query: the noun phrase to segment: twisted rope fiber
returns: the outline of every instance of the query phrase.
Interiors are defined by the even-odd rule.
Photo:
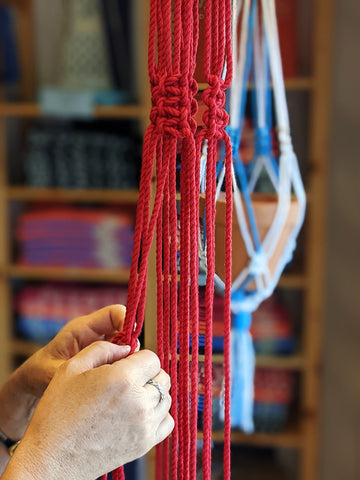
[[[181,307],[179,320],[180,328],[179,375],[179,423],[180,427],[179,462],[179,479],[190,480],[190,451],[189,384],[190,378],[189,369],[190,300],[189,282],[190,278],[190,260],[195,257],[197,262],[198,251],[195,244],[190,242],[190,226],[191,216],[190,211],[193,205],[199,202],[196,192],[199,187],[194,189],[195,167],[195,143],[194,136],[196,129],[196,123],[189,124],[193,134],[184,138],[183,142],[182,163],[180,175],[180,189],[181,193],[180,212],[180,302]],[[194,35],[194,15],[198,14],[194,7],[194,2],[189,2],[189,9],[182,7],[182,31],[183,47],[181,53],[180,66],[181,72],[188,72],[188,86],[194,96],[196,89],[196,84],[193,78],[195,66],[195,56]],[[192,316],[198,324],[198,311],[193,311]],[[191,398],[192,404],[197,405],[197,392],[195,398]],[[198,284],[198,279],[192,278],[192,282]],[[196,104],[193,100],[192,113]],[[197,428],[196,424],[191,427]]]
[[[164,366],[164,347],[163,343],[164,323],[164,285],[162,281],[163,271],[163,244],[162,239],[163,233],[162,231],[164,207],[163,204],[157,220],[156,235],[156,267],[157,289],[157,352],[161,365]],[[156,479],[161,480],[162,476],[160,467],[163,462],[163,452],[162,445],[156,445]],[[160,162],[162,158],[161,145],[159,142],[157,154],[157,166],[156,170],[158,171],[160,167]],[[167,181],[164,187],[166,188]]]
[[[162,367],[170,371],[172,383],[172,394],[174,399],[171,411],[176,423],[171,442],[171,479],[190,480],[190,442],[192,451],[196,453],[196,436],[190,437],[189,420],[197,415],[197,365],[192,368],[192,386],[191,415],[189,409],[189,352],[190,312],[195,333],[198,324],[197,273],[198,254],[196,229],[198,213],[191,210],[193,205],[198,205],[198,188],[196,180],[195,142],[194,138],[196,124],[193,118],[197,110],[197,103],[194,98],[198,88],[193,77],[198,33],[197,0],[180,1],[162,0],[151,0],[150,14],[148,64],[152,98],[151,123],[144,136],[143,157],[135,231],[132,263],[130,273],[128,299],[124,330],[114,338],[113,342],[130,344],[133,353],[143,325],[145,305],[148,259],[155,228],[158,232],[156,270],[157,284],[158,350]],[[177,307],[178,295],[176,282],[170,282],[169,269],[172,279],[177,278],[177,219],[176,196],[176,145],[182,139],[182,149],[180,227],[180,261],[179,322],[177,327]],[[169,464],[169,441],[157,450],[157,479],[168,478]],[[157,181],[153,208],[150,213],[150,189],[155,157]],[[113,471],[114,480],[124,479],[123,468]],[[179,375],[177,370],[177,331],[179,327]],[[171,16],[172,5],[174,10],[173,31],[173,47],[172,42]],[[192,472],[196,472],[196,463],[192,459]],[[179,398],[179,405],[177,410],[176,394]],[[173,361],[169,363],[170,351]],[[190,261],[197,265],[190,267]],[[179,376],[179,390],[176,385]],[[196,431],[196,423],[191,426]]]
[[[175,427],[172,433],[171,444],[171,472],[170,470],[171,479],[177,479],[177,465],[179,443],[178,420],[178,408],[177,404],[178,394],[178,375],[177,362],[173,360],[177,358],[177,350],[178,328],[177,320],[178,291],[177,282],[172,281],[170,285],[170,298],[171,302],[170,307],[172,321],[170,335],[171,335],[170,342],[171,358],[173,359],[170,365],[170,374],[172,386],[171,389],[173,400],[171,408],[171,414],[175,421]],[[171,240],[170,249],[170,268],[171,278],[177,278],[177,215],[176,192],[176,160],[174,159],[170,167],[170,183],[169,187],[170,193],[169,203],[170,211],[170,236]]]
[[[164,312],[163,335],[164,345],[163,349],[164,361],[164,368],[168,373],[170,370],[170,282],[169,276],[170,272],[170,245],[169,241],[170,237],[170,228],[169,221],[170,223],[169,188],[169,182],[168,180],[165,187],[164,196],[163,219],[164,223],[163,238],[164,245],[163,246],[164,280],[163,284],[164,292]],[[169,456],[169,438],[166,438],[163,443],[163,447],[162,478],[167,479],[169,478],[169,471],[170,467]]]
[[[231,177],[231,147],[229,138],[225,130],[229,118],[224,109],[225,101],[225,90],[230,86],[232,73],[231,34],[231,1],[216,2],[206,0],[205,9],[205,57],[204,68],[206,80],[209,85],[203,94],[203,100],[207,107],[203,117],[205,128],[198,136],[196,141],[198,158],[200,157],[204,140],[208,141],[205,202],[206,220],[207,281],[205,298],[206,306],[205,368],[204,417],[203,440],[203,480],[211,480],[211,444],[212,408],[212,328],[215,264],[215,208],[217,144],[220,139],[225,143],[226,185],[226,243],[231,247],[232,196]],[[227,249],[225,270],[226,274],[224,327],[224,407],[225,411],[224,438],[224,480],[230,479],[230,336],[231,318],[230,305],[231,283],[231,250]],[[226,75],[224,81],[221,77],[226,64]]]

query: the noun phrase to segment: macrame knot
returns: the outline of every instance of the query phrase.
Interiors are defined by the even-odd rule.
[[[193,135],[196,130],[196,123],[193,117],[197,111],[197,103],[194,97],[197,92],[197,82],[193,79],[189,80],[185,75],[178,74],[172,75],[161,75],[152,85],[152,109],[150,115],[150,119],[154,126],[157,133],[163,135],[168,135],[179,138],[184,138]]]
[[[249,273],[256,276],[258,275],[262,275],[268,272],[268,259],[264,252],[262,251],[257,251],[259,252],[255,252],[251,259],[249,266]]]
[[[272,139],[270,133],[270,129],[267,127],[260,127],[255,129],[255,155],[258,156],[268,156],[271,154],[272,146]]]
[[[280,150],[281,154],[293,153],[293,149],[290,132],[287,129],[282,128],[278,130],[278,137]]]
[[[203,93],[203,100],[208,108],[203,115],[203,121],[208,131],[208,135],[217,139],[222,139],[224,136],[224,130],[228,123],[229,116],[224,109],[226,99],[226,95],[224,89],[224,80],[215,75],[210,75],[209,81],[209,85]]]

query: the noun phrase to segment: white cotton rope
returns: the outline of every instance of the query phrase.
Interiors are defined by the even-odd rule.
[[[252,295],[247,295],[239,302],[232,301],[232,309],[234,313],[241,311],[254,311],[263,300],[272,294],[285,265],[291,260],[296,238],[303,222],[305,213],[306,197],[296,156],[293,150],[290,133],[290,126],[282,68],[274,0],[261,0],[263,28],[268,47],[270,78],[272,82],[274,94],[274,103],[280,151],[278,178],[269,156],[262,155],[255,159],[255,165],[248,184],[250,192],[254,191],[262,169],[266,169],[278,198],[274,219],[262,243],[260,251],[256,251],[254,240],[247,222],[246,210],[233,167],[232,174],[235,213],[247,253],[250,261],[233,282],[232,288],[233,292],[242,287],[251,275],[254,279],[256,288]],[[248,80],[245,76],[247,49],[249,38],[249,23],[252,0],[233,0],[233,37],[234,69],[229,102],[230,121],[229,125],[231,129],[241,129],[240,118],[241,99]],[[257,16],[254,28],[254,63],[255,85],[257,96],[257,109],[258,127],[266,127],[266,103],[267,75],[259,21]],[[283,253],[271,275],[268,264],[279,242],[290,211],[292,191],[297,199],[299,212],[295,224],[288,237]],[[205,189],[206,149],[204,147],[201,169],[201,190]],[[225,166],[223,166],[218,178],[216,201],[219,197],[225,175]],[[215,282],[217,289],[224,291],[224,283],[216,274]],[[237,40],[237,26],[240,18],[242,14],[239,46]]]

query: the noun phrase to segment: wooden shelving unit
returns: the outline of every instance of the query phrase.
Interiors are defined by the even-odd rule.
[[[45,188],[35,188],[23,186],[10,186],[5,189],[5,195],[8,200],[21,201],[52,202],[92,203],[90,202],[116,204],[116,203],[133,205],[137,203],[138,197],[138,190],[134,189],[129,190],[87,189],[89,190],[75,189]]]
[[[33,0],[9,0],[3,2],[15,8],[19,55],[22,75],[20,88],[22,99],[14,102],[4,101],[0,96],[0,270],[0,384],[4,381],[12,369],[14,357],[26,357],[35,352],[40,346],[29,341],[13,338],[13,320],[11,286],[12,280],[39,281],[53,281],[95,283],[127,283],[129,278],[129,269],[100,269],[27,266],[14,263],[10,253],[13,240],[10,236],[10,225],[9,210],[11,204],[18,203],[45,202],[67,204],[67,203],[113,205],[135,208],[138,200],[138,189],[113,190],[95,189],[90,190],[51,188],[32,188],[27,186],[10,184],[8,180],[8,169],[6,123],[8,119],[21,119],[28,122],[44,117],[41,107],[35,100],[35,81],[33,43]],[[132,3],[134,10],[134,18],[133,25],[135,49],[137,53],[135,60],[135,69],[137,73],[138,100],[135,104],[107,106],[96,106],[93,113],[94,119],[120,120],[127,121],[137,120],[143,133],[148,122],[148,115],[150,106],[149,89],[147,78],[146,46],[143,41],[147,26],[147,2],[143,0],[136,0]]]
[[[312,37],[312,70],[310,75],[286,80],[286,89],[292,92],[305,92],[310,100],[308,147],[308,205],[303,272],[284,274],[279,283],[280,288],[302,291],[302,343],[299,352],[288,357],[272,356],[257,356],[257,365],[266,368],[282,368],[297,371],[300,379],[300,406],[294,423],[281,433],[246,435],[237,431],[232,432],[232,442],[260,447],[288,448],[298,450],[300,457],[298,480],[316,480],[318,476],[317,468],[318,454],[320,377],[323,304],[326,182],[328,140],[330,45],[332,15],[331,4],[328,0],[315,0],[309,4],[313,28]],[[21,102],[0,102],[0,384],[12,369],[12,358],[29,356],[39,348],[37,344],[14,338],[12,334],[13,319],[10,284],[13,279],[34,280],[51,280],[93,282],[128,282],[128,270],[115,270],[43,268],[15,265],[10,255],[9,204],[16,202],[102,203],[136,205],[139,193],[134,190],[125,191],[50,189],[31,188],[20,185],[9,185],[7,176],[6,139],[6,118],[36,119],[43,115],[40,106],[33,101],[35,80],[33,63],[31,7],[31,0],[14,0],[6,2],[19,9],[18,24],[20,57],[24,74],[21,87],[23,97]],[[147,124],[150,107],[148,80],[146,71],[147,59],[146,35],[149,9],[148,0],[136,0],[136,31],[137,69],[139,81],[139,100],[137,104],[107,107],[97,107],[94,112],[95,118],[140,120],[143,132]],[[152,321],[155,308],[150,299],[147,306],[147,320],[145,324],[145,346],[156,350],[156,330]],[[150,455],[148,465],[148,479],[154,479],[154,456]],[[214,432],[213,440],[221,442],[223,432]],[[214,355],[214,362],[222,362],[222,355]],[[199,85],[202,90],[207,85]]]
[[[249,446],[266,447],[276,447],[298,449],[302,449],[304,445],[303,444],[304,439],[301,431],[297,425],[290,425],[289,427],[280,433],[255,433],[251,435],[244,434],[240,431],[233,430],[231,434],[231,439],[232,443],[240,444]],[[213,431],[212,438],[213,442],[220,442],[224,440],[224,435],[222,431]],[[198,431],[198,438],[202,439],[202,432]]]
[[[85,282],[108,282],[127,283],[129,278],[129,269],[104,269],[60,267],[46,267],[30,266],[13,264],[5,268],[5,275],[11,279],[20,278],[31,280],[63,280]]]
[[[94,109],[94,118],[100,118],[109,119],[113,118],[118,119],[137,119],[146,113],[141,105],[120,105],[118,106],[96,106]],[[34,102],[5,102],[0,104],[0,116],[5,117],[30,118],[36,118],[44,116],[40,105]]]
[[[309,76],[305,76],[303,77],[289,78],[285,80],[285,86],[288,91],[310,91],[314,88],[315,82],[315,78]],[[199,83],[198,87],[200,91],[202,91],[206,89],[208,85],[209,84],[203,83]],[[249,85],[248,88],[251,88],[251,85]]]

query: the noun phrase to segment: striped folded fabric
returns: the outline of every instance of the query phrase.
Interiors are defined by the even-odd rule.
[[[96,268],[130,268],[133,240],[133,219],[131,215],[103,210],[85,210],[73,208],[66,209],[49,209],[24,213],[19,218],[16,234],[20,247],[20,263],[27,265]]]
[[[17,328],[20,334],[33,341],[44,343],[48,341],[69,321],[74,318],[85,315],[108,305],[117,304],[125,304],[127,299],[127,290],[126,286],[113,286],[109,285],[100,287],[65,284],[44,284],[27,286],[21,289],[16,296],[15,307],[17,314]]]

